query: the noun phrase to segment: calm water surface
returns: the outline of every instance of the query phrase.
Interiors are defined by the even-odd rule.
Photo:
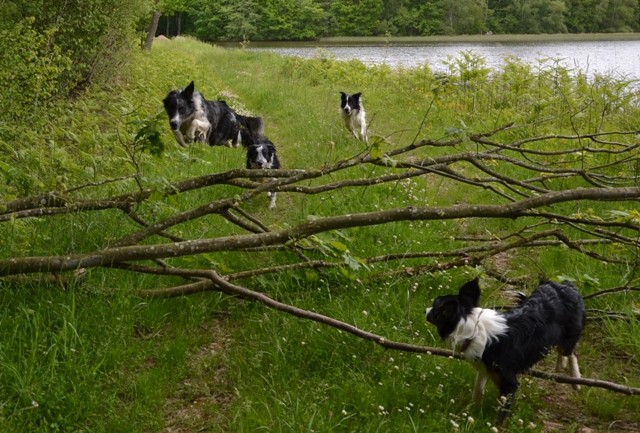
[[[473,43],[451,43],[445,42],[433,43],[407,44],[399,43],[375,45],[342,45],[338,46],[324,45],[320,46],[307,43],[296,43],[250,46],[251,50],[269,50],[280,54],[310,58],[330,54],[338,60],[357,59],[369,65],[387,64],[393,67],[413,68],[427,64],[434,72],[446,72],[445,60],[460,57],[460,53],[465,51],[482,56],[489,67],[499,69],[503,64],[506,57],[513,56],[526,63],[538,66],[552,65],[556,62],[565,67],[585,72],[589,76],[596,74],[635,80],[640,80],[640,40],[625,41],[507,42]]]

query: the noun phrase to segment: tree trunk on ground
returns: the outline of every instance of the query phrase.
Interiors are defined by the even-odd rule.
[[[151,23],[146,39],[144,49],[147,50],[151,50],[153,42],[155,36],[159,21],[161,15],[159,11],[154,11]]]

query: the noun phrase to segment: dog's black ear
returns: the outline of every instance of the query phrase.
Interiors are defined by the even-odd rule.
[[[184,92],[187,96],[188,97],[192,96],[194,92],[194,81],[191,81],[184,90]]]
[[[480,295],[480,291],[479,282],[478,278],[473,280],[466,283],[460,288],[459,293],[460,297],[465,297],[471,300],[473,306],[478,306]]]
[[[362,93],[360,92],[353,94],[352,96],[357,99],[359,99],[361,97]]]

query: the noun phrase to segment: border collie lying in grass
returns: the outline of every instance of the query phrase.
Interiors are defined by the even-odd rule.
[[[568,282],[558,283],[547,281],[540,284],[529,297],[523,295],[518,305],[514,309],[504,312],[477,307],[481,291],[477,279],[462,285],[457,295],[440,296],[434,300],[433,306],[426,311],[426,320],[436,326],[440,337],[450,342],[456,351],[461,352],[465,359],[474,365],[478,372],[472,398],[476,403],[482,398],[487,380],[491,379],[499,389],[502,401],[495,424],[501,424],[509,414],[518,386],[517,375],[527,370],[539,361],[554,347],[558,347],[558,358],[557,369],[564,368],[568,357],[570,361],[569,368],[571,376],[580,377],[575,349],[584,327],[586,316],[583,299],[575,287]]]
[[[211,101],[204,98],[195,88],[193,80],[183,89],[171,90],[163,101],[164,106],[169,118],[170,126],[178,144],[184,147],[195,141],[205,142],[212,146],[217,145],[225,145],[236,147],[242,143],[242,131],[248,132],[251,137],[258,137],[263,134],[264,126],[261,118],[240,115],[228,106],[225,101]]]
[[[344,92],[340,92],[341,96],[341,104],[340,106],[342,118],[347,128],[354,136],[357,139],[368,143],[366,118],[366,114],[362,103],[361,92],[353,94],[347,94]]]

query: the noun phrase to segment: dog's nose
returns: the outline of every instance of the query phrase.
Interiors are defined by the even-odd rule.
[[[430,307],[431,308],[427,308],[425,312],[425,317],[427,321],[433,323],[433,320],[431,312],[432,312],[432,308]]]
[[[170,121],[170,126],[172,130],[177,130],[178,128],[178,123],[174,121]]]

